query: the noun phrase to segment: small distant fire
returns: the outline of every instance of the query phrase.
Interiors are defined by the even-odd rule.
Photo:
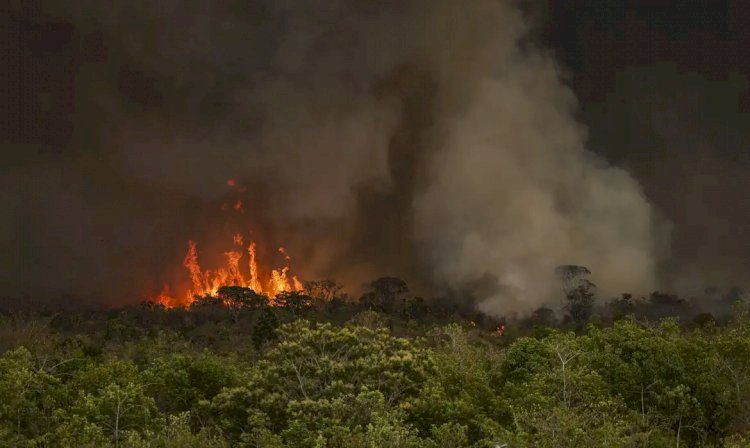
[[[226,266],[216,269],[203,269],[199,263],[197,243],[192,240],[188,242],[188,250],[183,261],[183,265],[188,271],[191,286],[186,293],[175,295],[166,283],[161,293],[153,300],[168,308],[184,306],[189,306],[197,297],[216,296],[220,288],[224,286],[239,286],[249,288],[260,294],[264,294],[269,297],[273,306],[275,296],[282,292],[301,291],[303,286],[296,276],[290,275],[288,263],[292,260],[283,247],[279,247],[278,252],[284,257],[284,265],[265,274],[259,269],[256,253],[256,243],[239,233],[232,235],[232,249],[223,253],[226,259]],[[231,207],[235,212],[244,213],[242,200],[238,198]],[[226,184],[240,191],[244,191],[244,187],[239,187],[234,179],[229,179]],[[228,211],[230,204],[223,204],[222,211]]]

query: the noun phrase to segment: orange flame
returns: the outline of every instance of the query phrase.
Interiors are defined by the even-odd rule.
[[[203,270],[200,265],[198,259],[197,243],[191,240],[188,244],[188,250],[182,263],[188,271],[191,283],[191,287],[187,292],[183,300],[179,300],[170,293],[169,286],[165,285],[161,293],[154,300],[158,303],[170,308],[177,306],[188,306],[194,301],[196,296],[216,296],[221,286],[240,286],[252,289],[257,293],[264,294],[272,299],[281,292],[299,291],[303,289],[303,285],[296,276],[289,276],[289,266],[271,270],[266,283],[262,283],[256,256],[256,243],[251,240],[247,247],[249,276],[246,277],[241,266],[242,252],[234,250],[225,252],[226,262],[226,267],[213,270]],[[233,244],[243,246],[244,237],[238,233],[233,236]],[[286,262],[291,259],[286,253],[284,249],[280,247],[279,252],[284,255]]]
[[[300,291],[304,289],[304,285],[299,280],[296,276],[293,276],[292,279],[292,289],[295,291]]]
[[[175,306],[174,299],[171,297],[169,285],[164,283],[161,293],[153,300],[158,304],[163,306],[166,308],[172,308]]]
[[[257,292],[262,292],[263,290],[259,280],[257,263],[256,260],[256,246],[255,242],[251,242],[248,248],[249,260],[250,274],[250,278],[249,287]]]

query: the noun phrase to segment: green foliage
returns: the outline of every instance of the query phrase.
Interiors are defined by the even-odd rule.
[[[584,337],[577,337],[569,333],[554,332],[541,340],[520,340],[509,349],[508,358],[509,362],[504,372],[503,394],[508,397],[512,414],[514,433],[511,438],[524,445],[552,447],[603,446],[632,446],[631,435],[635,430],[635,423],[631,414],[619,398],[608,394],[605,382],[590,364],[590,353],[586,350]]]
[[[148,431],[142,434],[137,432],[129,432],[123,445],[126,448],[226,448],[230,445],[220,435],[206,429],[194,433],[190,426],[190,413],[182,413],[175,415],[170,415],[167,420],[166,424],[160,428],[157,432]]]
[[[732,394],[730,366],[743,358],[739,352],[722,358],[722,342],[727,336],[714,337],[695,332],[683,334],[675,322],[668,320],[658,327],[644,327],[632,321],[624,320],[616,323],[614,327],[603,330],[593,330],[588,340],[592,351],[597,354],[591,362],[606,380],[611,393],[623,397],[629,408],[638,412],[641,425],[675,433],[674,442],[703,443],[707,441],[717,442],[719,437],[727,432],[733,420],[740,416],[738,408],[742,401]],[[738,341],[735,347],[739,348],[742,344]]]
[[[56,447],[63,448],[70,447],[95,448],[109,445],[109,439],[101,427],[82,416],[78,415],[68,415],[62,411],[58,413],[60,424],[55,428],[53,433],[46,439],[51,447]]]
[[[12,445],[22,446],[48,432],[52,424],[52,414],[57,404],[54,391],[59,386],[59,382],[53,377],[35,367],[31,353],[22,347],[6,353],[0,358],[0,440]]]
[[[172,413],[184,412],[194,409],[201,400],[210,400],[220,392],[222,388],[236,385],[239,381],[239,373],[233,364],[207,352],[204,352],[197,356],[190,356],[182,354],[175,354],[165,357],[154,359],[142,374],[150,396],[154,397],[160,409]]]
[[[300,320],[282,326],[277,330],[278,342],[264,356],[250,373],[250,379],[245,386],[226,390],[215,398],[212,404],[217,421],[225,432],[238,438],[243,434],[251,434],[255,437],[269,430],[282,434],[284,440],[294,440],[293,446],[304,446],[313,439],[343,437],[339,432],[350,430],[367,422],[358,417],[371,406],[356,407],[369,397],[368,393],[377,393],[387,408],[393,408],[415,394],[431,370],[428,352],[411,341],[390,336],[386,330],[374,330],[362,327],[335,328],[329,324],[313,325],[307,321]]]
[[[270,308],[262,308],[260,313],[252,329],[252,333],[251,338],[256,350],[260,349],[263,344],[269,341],[277,340],[275,331],[280,324],[279,320]]]
[[[388,322],[386,317],[382,314],[372,310],[365,310],[353,316],[348,322],[351,325],[364,327],[375,330],[388,327]]]
[[[462,447],[628,447],[747,446],[750,432],[750,314],[739,304],[731,321],[681,325],[674,318],[648,325],[629,318],[566,332],[543,326],[556,320],[549,309],[534,315],[535,337],[512,338],[507,335],[519,329],[510,321],[505,337],[491,331],[496,323],[424,325],[429,312],[419,300],[401,300],[405,290],[392,278],[369,291],[383,295],[381,311],[357,309],[341,318],[342,325],[312,321],[324,307],[307,306],[301,295],[290,295],[284,305],[311,320],[291,320],[295,314],[275,307],[242,305],[237,313],[222,307],[188,311],[141,307],[85,321],[80,317],[54,319],[66,329],[55,328],[52,319],[0,319],[0,334],[12,335],[0,357],[0,447],[125,447],[130,448],[213,447],[363,447],[455,448]],[[323,298],[338,294],[335,283],[309,286]],[[223,301],[235,300],[228,295],[247,291],[230,290],[222,292]],[[48,337],[48,341],[24,340],[22,336]]]
[[[110,438],[117,447],[129,431],[145,431],[153,427],[157,411],[153,398],[146,396],[143,384],[133,383],[128,383],[122,386],[114,382],[93,393],[82,393],[75,402],[72,409],[73,414],[82,417],[100,427]]]
[[[421,391],[420,395],[411,400],[407,409],[409,420],[414,423],[422,435],[433,433],[440,427],[443,432],[448,431],[448,424],[455,433],[458,424],[462,429],[463,436],[475,443],[498,432],[501,422],[508,422],[509,412],[506,401],[497,392],[500,375],[501,355],[490,347],[471,344],[467,335],[457,324],[435,330],[432,336],[438,340],[438,348],[433,352],[434,374],[428,377]],[[452,438],[460,437],[455,434]]]

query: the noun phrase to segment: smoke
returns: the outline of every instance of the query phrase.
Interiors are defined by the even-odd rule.
[[[551,275],[556,265],[572,263],[590,267],[604,297],[623,291],[644,292],[656,285],[655,269],[658,252],[654,235],[657,227],[651,208],[636,181],[624,171],[608,165],[585,149],[585,132],[575,120],[576,100],[563,84],[556,63],[540,50],[519,45],[528,29],[511,26],[522,21],[500,8],[473,11],[495,23],[512,20],[500,29],[513,30],[499,35],[493,26],[483,30],[471,26],[476,17],[456,27],[481,33],[490,43],[486,51],[448,82],[450,90],[471,95],[462,107],[448,103],[437,127],[442,136],[442,144],[427,166],[429,181],[415,198],[416,234],[434,269],[436,278],[454,287],[489,275],[494,278],[496,290],[479,303],[483,311],[499,313],[509,310],[525,310],[559,296],[559,286]]]
[[[378,275],[399,275],[425,291],[469,291],[477,280],[490,278],[493,287],[479,297],[481,309],[494,313],[528,310],[559,297],[553,271],[559,263],[587,265],[603,292],[644,291],[655,286],[656,251],[653,212],[634,178],[585,150],[586,132],[576,120],[576,101],[553,58],[530,41],[531,22],[514,2],[489,0],[329,1],[323,3],[273,0],[234,5],[200,0],[186,1],[44,3],[42,10],[52,20],[73,25],[79,44],[68,51],[75,66],[73,137],[64,144],[65,157],[41,160],[45,167],[60,164],[79,174],[74,187],[66,184],[34,204],[54,210],[80,232],[80,244],[62,249],[76,259],[101,260],[63,278],[53,276],[57,290],[86,291],[93,275],[105,287],[137,288],[123,278],[129,273],[146,283],[165,272],[165,259],[189,237],[214,244],[223,219],[214,206],[224,200],[226,179],[233,178],[253,187],[247,217],[268,238],[285,245],[299,264],[294,268],[306,278],[332,277],[353,287]],[[2,177],[38,178],[44,171],[21,162]],[[117,244],[92,248],[86,238],[104,230]],[[25,267],[10,290],[28,289],[33,269]],[[54,228],[52,215],[33,218],[43,235]],[[26,214],[32,198],[19,192],[15,210]],[[40,257],[47,252],[33,243],[37,235],[18,234]],[[68,194],[75,198],[76,209],[58,209]],[[49,256],[50,270],[68,263]],[[140,269],[120,270],[135,263]]]

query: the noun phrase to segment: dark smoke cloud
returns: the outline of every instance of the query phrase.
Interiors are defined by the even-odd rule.
[[[529,41],[530,23],[513,1],[459,2],[448,0],[298,2],[281,0],[244,3],[155,1],[48,3],[40,7],[47,20],[62,24],[73,38],[62,53],[75,71],[71,134],[59,150],[31,158],[19,157],[2,175],[3,208],[10,211],[9,229],[2,228],[11,257],[2,257],[10,293],[59,293],[100,294],[104,300],[117,300],[158,288],[162,279],[171,279],[186,239],[193,238],[210,247],[226,236],[225,218],[216,210],[226,194],[225,180],[232,177],[253,186],[247,215],[260,234],[289,248],[303,277],[331,276],[354,286],[377,275],[401,275],[425,290],[460,289],[488,277],[494,285],[481,298],[480,308],[493,313],[528,310],[557,296],[553,268],[560,263],[588,265],[605,293],[646,291],[657,286],[656,268],[659,251],[654,213],[635,179],[586,150],[586,132],[574,117],[578,106],[552,56]],[[44,70],[44,50],[22,60]],[[32,100],[57,99],[53,84]]]

